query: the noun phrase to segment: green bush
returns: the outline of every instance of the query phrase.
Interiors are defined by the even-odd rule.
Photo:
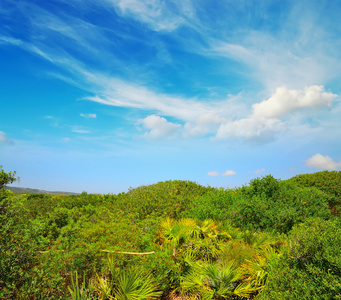
[[[324,171],[311,174],[306,174],[298,175],[288,180],[295,183],[302,187],[315,187],[324,192],[328,195],[329,199],[329,206],[332,211],[332,214],[339,216],[341,215],[341,171]]]
[[[280,189],[280,180],[276,179],[271,175],[268,175],[261,178],[256,178],[251,180],[249,186],[243,186],[240,190],[241,193],[246,195],[252,198],[254,196],[260,196],[266,198],[274,198]]]
[[[257,179],[257,185],[262,187],[255,189],[252,185],[249,189],[242,188],[239,195],[230,207],[227,213],[227,217],[238,227],[246,229],[269,230],[275,230],[282,233],[286,233],[290,231],[294,225],[303,222],[310,217],[320,217],[324,219],[328,219],[332,216],[328,207],[328,196],[324,193],[315,188],[301,188],[292,183],[284,182],[271,183],[273,187],[265,192],[262,181]],[[264,177],[264,183],[268,182],[269,177]]]
[[[202,196],[196,196],[190,201],[188,209],[184,211],[182,215],[189,218],[196,218],[200,220],[210,219],[222,221],[226,219],[227,213],[230,207],[236,200],[240,195],[234,190],[214,190],[209,192]]]
[[[283,254],[277,262],[272,262],[273,264],[277,263],[277,267],[269,270],[269,278],[264,290],[256,299],[308,299],[341,299],[341,229],[339,225],[336,221],[328,221],[317,218],[310,218],[305,222],[295,227],[289,236],[289,240],[284,250]]]

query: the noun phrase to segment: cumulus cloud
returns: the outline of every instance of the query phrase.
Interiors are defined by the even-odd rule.
[[[146,129],[151,130],[145,134],[145,137],[152,139],[165,138],[174,138],[177,136],[177,132],[181,126],[180,124],[176,124],[171,122],[168,122],[165,118],[154,115],[151,115],[147,117],[139,121],[141,122]]]
[[[222,174],[220,175],[225,176],[229,176],[234,175],[237,173],[235,171],[231,170],[227,170]]]
[[[326,92],[323,86],[312,85],[304,88],[303,90],[290,90],[284,87],[277,88],[275,93],[268,99],[252,105],[252,113],[248,117],[237,120],[222,122],[217,131],[216,138],[219,140],[227,140],[233,138],[242,138],[246,140],[264,142],[272,140],[277,133],[284,129],[287,125],[280,119],[283,117],[297,110],[300,110],[304,108],[314,108],[329,107],[332,105],[332,101],[337,95],[330,92]]]
[[[198,118],[194,121],[196,122],[187,122],[184,126],[184,137],[197,137],[204,136],[207,134],[211,133],[215,133],[220,124],[221,123],[225,121],[225,119],[213,113],[206,113],[198,116]]]
[[[259,174],[264,172],[267,171],[263,168],[259,169],[256,169],[258,170],[254,171],[255,174]]]
[[[307,160],[306,159],[306,164],[307,166],[316,168],[324,170],[336,170],[339,168],[341,168],[341,161],[337,162],[327,155],[322,155],[319,153],[317,153],[317,154],[311,157]]]
[[[207,173],[207,175],[212,176],[217,176],[220,174],[216,171],[211,171]]]
[[[295,110],[303,108],[312,107],[321,107],[325,106],[330,107],[332,103],[332,99],[334,99],[337,95],[330,92],[326,92],[323,86],[311,85],[313,86],[306,87],[302,90],[290,90],[284,87],[277,88],[275,94],[271,96],[268,100],[263,100],[262,102],[254,104],[252,107],[253,109],[253,116],[255,117],[276,118],[281,117]]]
[[[85,118],[97,118],[97,115],[94,113],[84,114],[82,113],[79,115]]]
[[[250,115],[250,117],[234,121],[222,123],[217,131],[216,138],[219,140],[228,140],[232,138],[240,138],[248,140],[256,140],[258,139],[263,141],[272,139],[275,133],[279,131],[283,128],[283,124],[280,120],[273,118],[268,119],[266,118],[256,118]]]
[[[14,143],[14,141],[8,138],[6,134],[4,132],[0,131],[0,145],[13,145]]]

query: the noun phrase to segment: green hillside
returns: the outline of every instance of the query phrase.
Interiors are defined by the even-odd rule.
[[[167,181],[147,186],[139,187],[117,195],[96,195],[83,193],[78,195],[28,194],[16,195],[9,191],[0,190],[0,299],[277,299],[341,299],[341,227],[338,215],[341,180],[340,172],[325,172],[300,175],[285,181],[279,180],[270,175],[262,178],[255,178],[245,187],[233,189],[220,189],[205,187],[190,181]],[[2,177],[9,181],[15,179],[14,175],[1,171]]]
[[[47,194],[64,195],[73,195],[78,193],[69,192],[57,191],[48,191],[37,189],[28,188],[20,187],[7,186],[6,185],[5,190],[9,190],[13,192],[15,194],[30,194],[34,193],[39,194]]]

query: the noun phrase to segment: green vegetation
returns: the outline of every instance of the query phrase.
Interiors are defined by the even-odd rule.
[[[4,189],[5,185],[16,181],[15,172],[6,173],[0,166],[0,299],[115,299],[119,300],[180,299],[341,299],[341,223],[339,218],[341,177],[340,172],[322,172],[297,176],[283,182],[270,176],[253,179],[248,186],[234,189],[218,189],[207,187],[188,181],[168,181],[141,187],[116,195],[93,195],[85,193],[79,195],[17,194]]]

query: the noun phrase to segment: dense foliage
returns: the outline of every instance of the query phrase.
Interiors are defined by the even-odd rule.
[[[218,189],[202,186],[190,181],[167,181],[152,185],[139,187],[117,195],[96,195],[84,193],[77,195],[24,194],[19,196],[3,189],[4,185],[15,181],[15,173],[6,173],[0,168],[1,191],[0,204],[0,299],[217,299],[341,299],[341,224],[336,213],[339,209],[341,180],[340,172],[323,172],[298,176],[286,181],[277,180],[270,175],[252,180],[248,186],[234,189]]]
[[[324,192],[328,195],[329,205],[334,215],[340,216],[341,210],[340,212],[341,198],[341,184],[340,186],[341,178],[341,172],[333,171],[322,171],[324,172],[319,172],[311,174],[297,175],[289,180],[297,184],[302,187],[315,187]]]

